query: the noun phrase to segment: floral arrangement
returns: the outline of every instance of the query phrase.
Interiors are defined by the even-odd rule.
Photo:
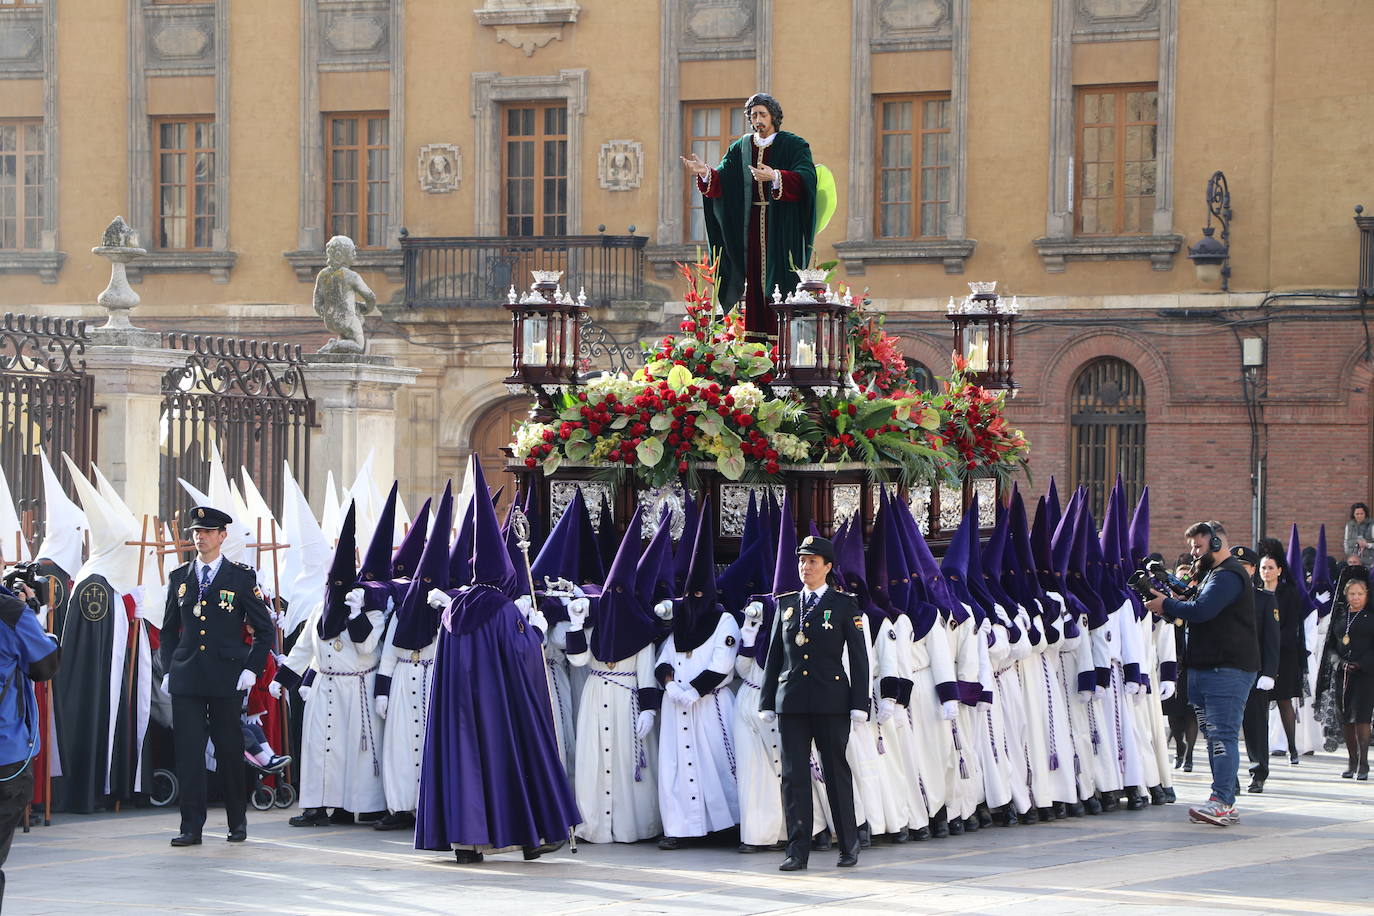
[[[774,393],[771,388],[777,352],[746,338],[739,313],[720,314],[715,298],[715,263],[704,258],[693,265],[678,265],[687,284],[686,311],[678,333],[642,345],[644,365],[631,376],[602,376],[553,396],[553,419],[524,421],[516,431],[512,453],[527,466],[552,474],[565,461],[605,465],[610,473],[634,472],[653,488],[685,475],[690,485],[700,467],[712,467],[729,480],[767,480],[789,466],[822,462],[864,462],[878,475],[893,466],[904,483],[977,473],[1008,475],[1025,459],[1027,444],[1020,432],[1009,428],[1002,415],[1002,398],[969,383],[959,361],[941,393],[921,393],[911,382],[895,338],[882,333],[880,321],[867,320],[851,328],[851,346],[856,358],[853,385],[809,404],[796,392]]]

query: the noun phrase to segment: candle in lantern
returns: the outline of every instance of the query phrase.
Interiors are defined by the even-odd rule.
[[[530,365],[537,365],[541,366],[545,364],[547,360],[547,343],[543,340],[538,340],[531,345],[525,362]]]
[[[797,343],[793,360],[793,364],[798,366],[813,367],[816,365],[816,354],[814,346],[804,340]]]
[[[971,348],[969,356],[969,368],[974,371],[986,371],[988,367],[988,344],[986,340],[977,340]]]

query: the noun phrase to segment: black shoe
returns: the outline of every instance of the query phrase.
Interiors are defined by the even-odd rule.
[[[828,851],[831,847],[831,840],[828,831],[822,830],[813,836],[811,842],[811,849],[814,851]]]
[[[1005,817],[1003,826],[1010,827],[1017,826],[1021,823],[1013,804],[1006,805]]]
[[[1299,755],[1296,753],[1292,753],[1289,755],[1290,761],[1290,765],[1294,766],[1299,765]]]
[[[931,831],[929,826],[924,826],[910,831],[910,838],[914,841],[923,841],[931,838]]]
[[[963,835],[965,828],[965,824],[962,819],[956,818],[948,821],[948,836],[959,836]]]
[[[332,822],[325,808],[309,808],[300,814],[289,819],[289,825],[295,827],[308,827],[327,826]]]
[[[1150,786],[1148,791],[1151,805],[1161,806],[1167,803],[1167,799],[1162,785]]]
[[[1055,802],[1053,805],[1053,811],[1055,819],[1064,819],[1068,816],[1067,811],[1067,805],[1062,802]]]
[[[388,811],[384,809],[377,811],[360,813],[356,817],[356,823],[360,825],[374,825],[385,819],[388,815]]]
[[[857,853],[841,853],[837,862],[837,867],[844,868],[853,867],[857,865],[858,857]]]
[[[743,854],[749,854],[768,851],[770,847],[744,843],[740,843],[737,847],[737,852]]]
[[[474,850],[462,849],[455,849],[454,854],[457,864],[477,864],[484,861],[484,855],[480,852]]]
[[[372,824],[373,830],[386,831],[406,829],[413,829],[415,825],[415,817],[413,812],[405,811],[388,814]]]
[[[951,835],[949,825],[947,819],[942,815],[931,821],[930,830],[931,836],[935,838],[947,838]]]
[[[872,841],[870,825],[866,822],[858,826],[859,848],[870,848],[872,845]]]
[[[979,828],[993,826],[993,817],[986,803],[982,803],[975,809],[975,814]]]
[[[271,758],[267,764],[261,767],[266,772],[274,774],[280,773],[286,766],[292,762],[292,757],[289,755],[279,755]]]
[[[680,849],[682,844],[680,838],[664,835],[658,840],[658,847],[660,850],[673,851]]]
[[[1080,802],[1075,802],[1066,806],[1066,809],[1068,817],[1075,818],[1083,817],[1086,812],[1084,803]]]
[[[970,816],[963,821],[965,833],[972,833],[980,829],[980,823],[978,818],[974,816]]]
[[[1039,821],[1039,813],[1035,807],[1031,806],[1024,812],[1019,815],[1019,823],[1027,825],[1036,825]]]
[[[1182,756],[1176,756],[1173,768],[1176,769],[1180,769],[1183,765],[1184,760]]]
[[[1144,795],[1132,795],[1128,800],[1126,806],[1127,810],[1136,811],[1143,809],[1149,805],[1149,799]]]
[[[1262,794],[1264,789],[1264,781],[1257,778],[1254,778],[1247,789],[1248,793],[1253,794]]]
[[[779,870],[787,872],[806,870],[808,863],[804,860],[791,856],[787,856],[779,866]]]
[[[1369,772],[1366,768],[1358,771],[1355,778],[1359,781],[1367,781],[1369,777]]]
[[[237,827],[230,828],[226,840],[231,843],[241,843],[246,841],[247,835],[246,824],[242,824]]]
[[[1190,757],[1189,759],[1185,760],[1183,767],[1183,772],[1188,773],[1193,772],[1193,763]]]
[[[356,821],[354,814],[346,809],[340,808],[336,808],[329,817],[328,822],[334,825],[354,825]]]
[[[201,834],[181,833],[170,839],[170,845],[174,847],[186,847],[203,844]]]
[[[1054,820],[1054,812],[1052,807],[1041,807],[1038,811],[1039,818],[1041,821],[1048,822]]]
[[[910,841],[910,832],[908,828],[904,827],[894,834],[891,835],[891,842],[898,844],[902,844]]]
[[[1101,807],[1103,811],[1110,812],[1118,810],[1120,806],[1119,800],[1114,793],[1102,794],[1101,803]]]
[[[1353,778],[1355,774],[1353,769],[1348,769],[1340,774],[1341,778],[1345,779],[1349,779]]]
[[[1085,812],[1089,815],[1100,815],[1103,810],[1100,800],[1095,796],[1084,800],[1083,805]]]
[[[1168,787],[1163,790],[1166,802],[1165,803],[1172,804],[1176,802],[1176,793],[1173,787]]]

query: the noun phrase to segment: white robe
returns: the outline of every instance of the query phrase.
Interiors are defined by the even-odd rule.
[[[318,635],[318,610],[310,617],[285,663],[294,672],[317,671],[303,715],[300,803],[303,808],[340,807],[352,812],[374,812],[386,808],[380,762],[382,722],[376,715],[372,701],[384,616],[380,609],[365,612],[373,627],[363,643],[355,643],[346,631],[327,641]]]
[[[739,822],[737,771],[732,735],[734,696],[727,687],[732,678],[740,631],[732,615],[723,612],[709,640],[689,652],[678,652],[672,634],[664,641],[656,666],[669,665],[673,670],[673,678],[685,687],[705,670],[724,675],[725,679],[717,688],[689,705],[676,702],[666,690],[660,717],[659,778],[659,806],[665,835],[672,837],[694,837],[736,826]]]
[[[418,804],[419,783],[427,723],[428,705],[433,673],[432,668],[437,648],[437,638],[422,650],[401,649],[393,645],[395,618],[394,614],[388,626],[379,662],[378,675],[391,678],[387,711],[381,745],[382,784],[388,810],[392,812],[413,812]]]
[[[953,764],[954,750],[950,722],[942,718],[942,704],[937,685],[953,686],[955,679],[954,663],[950,650],[951,639],[942,616],[937,614],[937,618],[929,630],[920,639],[913,639],[909,649],[909,669],[913,687],[909,711],[913,731],[917,737],[915,748],[918,758],[918,794],[925,806],[927,817],[934,816],[947,802],[947,772]]]
[[[1127,724],[1123,716],[1122,705],[1125,699],[1120,676],[1119,638],[1113,612],[1104,624],[1089,632],[1092,648],[1094,667],[1108,671],[1108,685],[1100,691],[1098,698],[1100,715],[1096,723],[1100,740],[1095,757],[1095,780],[1099,791],[1106,792],[1118,791],[1124,787],[1124,746]]]
[[[1172,763],[1170,746],[1166,736],[1165,719],[1162,708],[1161,690],[1163,682],[1160,673],[1161,666],[1166,663],[1176,663],[1176,646],[1173,633],[1174,627],[1167,621],[1150,614],[1151,689],[1146,701],[1149,707],[1148,721],[1151,732],[1151,745],[1154,755],[1159,782],[1155,784],[1167,789],[1172,787]]]
[[[904,823],[894,829],[900,830],[902,826],[915,829],[927,826],[929,819],[924,791],[925,780],[921,771],[922,762],[910,706],[898,704],[891,719],[879,726],[885,751],[895,765],[895,791],[898,795]],[[875,648],[877,663],[875,682],[881,686],[882,680],[890,677],[912,682],[912,661],[913,629],[911,619],[902,614],[895,621],[887,620],[880,626]]]
[[[1071,713],[1065,701],[1062,677],[1061,636],[1052,645],[1049,640],[1059,632],[1056,623],[1046,621],[1042,615],[1040,642],[1032,647],[1022,663],[1027,753],[1034,805],[1043,808],[1057,801],[1069,803],[1078,801],[1075,736]],[[1060,606],[1051,599],[1050,617],[1057,616]],[[1077,759],[1080,768],[1086,761]]]
[[[566,656],[572,667],[587,671],[577,716],[574,784],[577,802],[584,821],[576,828],[577,837],[595,843],[618,842],[630,843],[658,836],[662,831],[658,808],[656,775],[657,741],[652,731],[642,739],[637,737],[636,726],[640,711],[638,690],[657,687],[654,677],[654,647],[651,643],[629,658],[603,663],[590,650]]]
[[[980,660],[980,679],[985,697],[974,710],[974,727],[977,738],[976,745],[983,775],[983,801],[991,808],[1000,808],[1011,802],[1011,763],[1006,752],[1005,697],[1000,694],[995,672],[1009,663],[1010,648],[1006,627],[1000,623],[990,623],[987,633],[980,633],[978,641]]]
[[[1053,654],[1053,646],[1046,651],[1052,668],[1057,664],[1060,682],[1063,690],[1075,758],[1074,770],[1080,801],[1092,797],[1099,787],[1098,773],[1111,770],[1105,756],[1114,752],[1103,740],[1103,713],[1095,686],[1096,670],[1093,648],[1094,641],[1084,614],[1076,621],[1078,636],[1061,636],[1057,644],[1059,648],[1057,659]],[[1057,615],[1054,625],[1061,634],[1066,628],[1070,613],[1057,593],[1050,593],[1050,598],[1062,607],[1061,615]],[[1088,692],[1079,689],[1084,676],[1095,685]]]
[[[900,765],[895,751],[889,751],[884,735],[887,727],[877,725],[875,718],[876,711],[871,680],[869,685],[870,699],[868,721],[851,723],[851,731],[846,753],[855,784],[856,818],[862,808],[862,823],[867,822],[872,836],[898,832],[909,823],[910,817]],[[862,630],[867,648],[869,672],[875,674],[878,670],[875,648],[868,636],[868,626]],[[847,652],[845,658],[846,675],[850,669]]]
[[[947,801],[947,814],[950,819],[965,819],[973,815],[977,805],[983,798],[982,774],[976,745],[977,733],[974,724],[975,709],[961,700],[958,707],[957,718],[950,723],[954,748],[946,773]],[[956,681],[981,685],[978,643],[983,637],[969,607],[967,620],[949,628],[950,654],[954,661]]]

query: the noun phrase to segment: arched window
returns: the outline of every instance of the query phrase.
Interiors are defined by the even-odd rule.
[[[1071,475],[1073,483],[1087,488],[1093,513],[1098,521],[1102,520],[1106,499],[1119,473],[1122,478],[1128,503],[1133,506],[1145,482],[1145,390],[1139,374],[1128,362],[1112,357],[1102,357],[1087,363],[1078,373],[1071,387]]]
[[[914,357],[906,356],[905,360],[908,371],[908,377],[912,379],[917,389],[923,392],[929,392],[937,390],[937,383],[934,375],[927,365]]]

